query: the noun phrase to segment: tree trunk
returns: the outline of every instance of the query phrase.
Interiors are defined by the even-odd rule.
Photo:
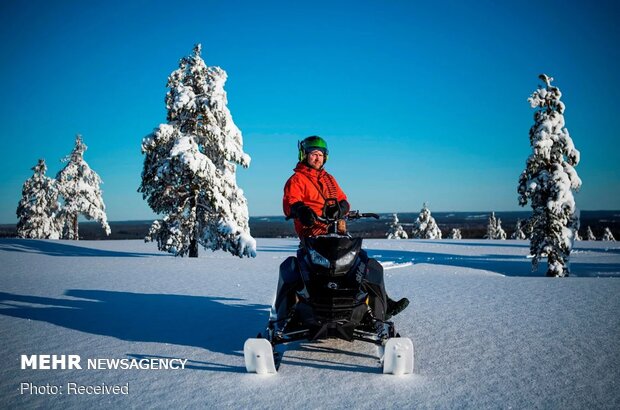
[[[196,218],[195,220],[196,215],[196,211],[198,190],[195,186],[193,189],[193,194],[190,200],[190,205],[194,219],[194,225],[192,231],[192,237],[190,241],[189,256],[190,258],[194,258],[198,257],[198,248],[197,233]]]
[[[73,238],[71,239],[78,240],[79,240],[79,236],[78,231],[79,227],[78,222],[78,216],[77,214],[72,216],[73,220],[72,219],[73,231]]]
[[[192,238],[190,242],[189,255],[190,258],[193,258],[198,257],[198,241],[195,239],[197,238]]]

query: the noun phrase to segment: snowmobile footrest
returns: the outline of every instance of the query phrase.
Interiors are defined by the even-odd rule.
[[[275,365],[274,354],[272,345],[267,339],[251,338],[252,339],[247,339],[244,345],[244,354],[246,369],[249,373],[266,374],[275,374],[277,373]]]

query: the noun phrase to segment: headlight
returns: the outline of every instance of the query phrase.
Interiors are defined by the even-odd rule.
[[[353,252],[349,252],[337,260],[335,264],[336,268],[336,269],[349,266],[353,261],[357,253]]]
[[[316,251],[314,249],[310,249],[309,255],[312,263],[326,268],[330,268],[330,264],[329,260],[324,257]]]

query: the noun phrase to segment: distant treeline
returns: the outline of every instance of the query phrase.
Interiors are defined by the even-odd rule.
[[[445,239],[453,228],[461,229],[463,239],[482,239],[486,233],[490,212],[432,212],[434,217]],[[152,221],[118,221],[109,223],[112,233],[106,237],[100,225],[95,222],[80,222],[79,227],[80,239],[87,240],[110,239],[142,239],[147,234]],[[620,239],[620,211],[581,211],[581,226],[579,230],[581,236],[585,238],[585,231],[589,225],[597,239],[601,237],[605,228],[609,227],[615,237]],[[270,217],[250,217],[250,227],[252,236],[259,238],[296,237],[292,221],[286,221],[283,216],[272,216]],[[369,219],[349,222],[349,230],[353,235],[368,238],[385,238],[388,230],[388,226],[392,219],[392,213],[380,214],[380,220]],[[525,220],[530,216],[530,212],[494,212],[501,220],[502,226],[510,238],[518,219]],[[412,224],[419,215],[418,211],[398,214],[399,222],[407,232],[411,232]],[[0,237],[16,237],[16,225],[0,225]]]

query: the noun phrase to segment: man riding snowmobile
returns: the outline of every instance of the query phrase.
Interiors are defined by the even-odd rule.
[[[307,238],[327,234],[328,226],[325,219],[337,219],[343,217],[351,210],[346,196],[332,175],[325,171],[323,167],[328,158],[329,151],[325,140],[317,136],[311,136],[298,143],[299,153],[298,157],[299,161],[292,176],[288,179],[284,187],[283,208],[286,217],[294,219],[295,229],[302,243]],[[289,313],[296,302],[296,292],[304,287],[297,264],[291,262],[295,258],[289,258],[280,267],[278,286],[275,300],[271,310],[269,326],[276,338],[281,337],[289,317]],[[366,267],[364,276],[361,281],[369,296],[369,305],[377,319],[386,320],[399,313],[407,307],[410,301],[405,297],[395,302],[387,296],[384,283],[382,266],[375,260],[370,258],[364,250],[360,250],[361,261]],[[302,248],[299,249],[298,258],[302,257]]]

